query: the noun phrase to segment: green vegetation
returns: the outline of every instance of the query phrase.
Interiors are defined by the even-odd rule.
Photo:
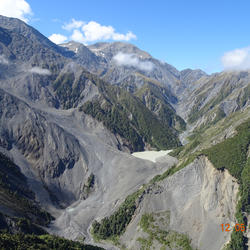
[[[152,110],[147,108],[145,104],[140,98],[142,94],[138,93],[138,97],[117,86],[110,85],[97,77],[83,70],[81,74],[78,78],[72,73],[66,73],[59,75],[53,83],[53,88],[61,106],[66,109],[77,107],[81,100],[81,94],[85,88],[86,81],[89,81],[98,88],[99,96],[90,101],[86,102],[79,110],[102,122],[110,131],[121,136],[124,140],[124,145],[128,147],[131,151],[142,151],[147,143],[157,149],[168,149],[176,147],[180,145],[176,129],[181,130],[185,129],[185,123],[180,117],[176,115],[174,110],[167,101],[169,93],[165,93],[164,96],[159,96],[160,91],[155,88],[151,99],[160,101],[161,107],[158,112],[154,112],[154,107],[151,105]]]
[[[126,142],[131,151],[143,151],[145,143],[149,144],[157,149],[167,149],[179,146],[180,144],[177,136],[177,132],[167,124],[159,120],[156,115],[146,108],[142,101],[138,98],[118,87],[109,85],[99,80],[95,80],[95,83],[102,94],[102,96],[98,99],[86,102],[80,109],[83,112],[90,115],[99,121],[100,121],[112,132],[121,136]]]
[[[144,231],[146,232],[152,223],[155,221],[153,215],[151,214],[143,214],[142,216],[139,224],[140,226],[143,230]]]
[[[245,122],[238,127],[237,128],[237,133],[235,136],[215,145],[208,149],[201,151],[204,153],[217,169],[223,170],[224,168],[228,169],[231,174],[236,178],[237,178],[240,184],[240,196],[241,198],[237,205],[236,220],[237,218],[238,223],[242,223],[246,224],[247,220],[246,213],[250,214],[250,159],[248,153],[250,146],[250,118]],[[231,242],[228,244],[227,249],[246,249],[246,240],[242,232],[237,232],[234,230],[231,237]]]
[[[200,88],[196,92],[196,99],[188,118],[188,123],[193,123],[203,116],[205,114],[212,114],[212,113],[216,114],[215,119],[211,120],[212,121],[207,121],[207,126],[210,122],[214,124],[220,120],[225,117],[225,112],[221,110],[220,103],[229,97],[238,86],[234,84],[239,81],[240,77],[244,78],[242,71],[240,76],[236,74],[231,74],[221,75],[214,79],[213,78],[206,84],[211,87],[204,92],[200,92]],[[249,99],[250,93],[250,83],[244,89],[240,90],[237,100],[238,108],[240,109],[245,106]],[[203,104],[206,98],[208,93],[214,88],[216,84],[215,82],[221,82],[222,84],[220,91],[203,106]]]
[[[0,233],[8,233],[12,234],[15,233],[34,234],[39,235],[46,234],[47,232],[39,226],[31,222],[29,219],[16,217],[11,217],[0,213]]]
[[[176,148],[169,153],[169,155],[174,157],[178,158],[180,153],[183,151],[184,147],[185,146],[181,146],[177,148]]]
[[[191,154],[195,153],[196,151],[208,148],[212,145],[221,141],[224,140],[225,131],[233,131],[235,127],[239,126],[243,122],[247,120],[250,116],[250,108],[244,110],[244,112],[240,111],[233,113],[222,119],[215,124],[207,124],[195,129],[192,134],[188,138],[189,142],[184,146],[179,147],[173,150],[169,155],[176,157],[181,160],[186,157],[187,157]]]
[[[195,102],[189,114],[188,121],[188,123],[192,123],[196,121],[201,115],[202,113],[200,111],[202,104],[205,101],[206,97],[206,93],[201,93],[197,92],[196,95],[197,93],[196,97]]]
[[[203,102],[206,98],[206,94],[207,93],[214,88],[214,82],[212,85],[211,81],[215,81],[212,78],[208,84],[208,85],[211,84],[211,87],[207,91],[206,93],[202,93],[201,94],[197,93],[198,95],[196,99],[196,102],[191,111],[189,117],[188,122],[192,123],[196,121],[198,119],[204,114],[208,113],[208,112],[216,107],[217,107],[216,115],[218,116],[214,119],[219,120],[220,116],[222,118],[224,117],[222,112],[218,111],[221,108],[217,106],[219,104],[232,93],[235,87],[235,85],[231,83],[234,82],[236,76],[231,75],[229,78],[223,79],[219,79],[223,81],[223,85],[217,95],[209,101],[201,108]]]
[[[144,80],[144,84],[135,94],[144,104],[150,111],[154,112],[157,116],[163,123],[180,131],[182,131],[186,129],[186,124],[184,120],[176,114],[174,108],[169,104],[169,100],[172,100],[172,102],[176,102],[177,101],[174,97],[169,94],[169,90],[159,85],[159,83],[151,82],[150,79],[148,80]]]
[[[169,155],[174,157],[181,158],[180,156],[189,156],[189,155],[194,153],[196,149],[200,144],[201,143],[199,139],[197,138],[196,138],[189,143],[190,144],[185,145],[185,147],[180,147],[175,149],[171,152],[170,153]]]
[[[59,237],[50,235],[39,235],[41,236],[26,234],[11,234],[3,233],[1,234],[0,235],[0,249],[17,249],[21,250],[34,249],[48,250],[53,249],[68,250],[75,249],[90,250],[94,250],[103,249],[95,246],[85,245],[79,242],[76,242]]]
[[[85,82],[88,78],[85,77],[85,71],[83,71],[81,75],[77,78],[76,79],[74,73],[67,73],[59,75],[53,83],[52,85],[57,97],[58,98],[60,103],[64,109],[68,109],[74,107],[76,107],[80,100],[80,96],[85,87]]]
[[[67,108],[65,109],[72,107],[74,103],[74,101],[76,101],[79,96],[80,93],[76,91],[75,89],[73,94],[72,92],[72,87],[75,79],[73,73],[66,73],[62,75],[59,75],[53,84],[53,88],[60,101],[60,102],[63,106],[63,108]],[[74,95],[74,99],[73,97]]]
[[[153,184],[163,180],[168,177],[172,175],[180,170],[185,166],[181,165],[177,167],[175,166],[174,166],[165,171],[164,173],[160,175],[156,175],[150,182],[150,184]]]
[[[168,126],[173,127],[178,131],[182,131],[186,130],[186,124],[184,120],[179,116],[175,114],[171,108],[166,104],[162,104],[160,109],[159,110],[158,115],[159,119],[163,121],[164,123],[170,125]]]
[[[90,115],[99,121],[102,121],[105,126],[113,133],[118,134],[122,137],[126,139],[131,145],[130,150],[133,151],[142,151],[144,147],[144,144],[142,139],[130,122],[126,114],[126,113],[119,109],[121,108],[114,105],[114,106],[108,103],[106,103],[105,107],[102,108],[99,102],[95,101],[97,102],[88,102],[84,104],[81,108],[81,110],[85,113]]]
[[[46,233],[47,232],[40,227],[32,223],[31,222],[30,220],[23,218],[11,218],[12,222],[13,222],[15,223],[15,227],[19,229],[17,230],[21,233],[28,234],[32,234],[41,235]]]
[[[109,217],[102,219],[100,223],[96,221],[93,222],[92,227],[92,233],[97,240],[106,239],[114,239],[114,237],[119,236],[125,231],[126,227],[129,223],[131,221],[132,217],[133,216],[137,206],[136,203],[138,199],[142,194],[144,190],[145,189],[142,189],[128,196],[118,209],[116,212]]]
[[[151,249],[155,241],[159,243],[161,247],[160,249],[167,249],[165,248],[175,249],[192,250],[192,247],[190,245],[191,242],[186,235],[178,233],[174,231],[168,229],[170,221],[170,211],[161,212],[148,214],[142,214],[141,220],[139,224],[143,231],[149,235],[146,237],[140,237],[136,240],[140,243],[142,249]],[[164,230],[160,229],[164,227]]]
[[[206,155],[216,168],[220,168],[224,167],[228,169],[232,175],[238,179],[242,184],[241,174],[247,162],[247,156],[248,148],[250,144],[250,119],[238,127],[237,128],[237,133],[235,136],[215,145],[210,148],[203,151],[204,154]]]

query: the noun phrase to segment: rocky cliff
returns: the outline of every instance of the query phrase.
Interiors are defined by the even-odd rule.
[[[189,245],[196,249],[221,249],[225,243],[230,240],[230,233],[226,232],[222,232],[221,225],[222,223],[234,225],[237,222],[234,215],[236,210],[237,196],[239,186],[234,178],[231,177],[228,171],[219,171],[215,169],[206,157],[202,156],[175,174],[156,184],[147,189],[141,200],[135,216],[124,234],[121,238],[121,242],[125,244],[128,249],[139,249],[145,247],[152,249],[155,247],[159,249],[163,247],[169,248],[184,249],[181,240],[184,234],[190,239]],[[143,227],[143,219],[147,218],[145,215],[149,216],[148,227]],[[173,236],[175,233],[180,242],[175,242]],[[161,234],[166,235],[165,238],[161,239]]]

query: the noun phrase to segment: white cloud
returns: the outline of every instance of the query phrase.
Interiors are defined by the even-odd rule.
[[[49,39],[56,44],[60,44],[65,42],[67,41],[67,37],[63,35],[59,34],[51,34],[53,35],[49,36]]]
[[[224,68],[226,70],[245,70],[250,69],[250,47],[244,47],[246,48],[236,49],[232,51],[226,52],[223,56],[221,60]]]
[[[128,41],[132,39],[136,39],[136,36],[131,32],[126,33],[128,34],[124,34],[116,33],[114,28],[111,26],[104,26],[94,21],[90,21],[90,22],[82,26],[82,31],[84,32],[85,42],[91,42],[101,40],[119,40]]]
[[[39,67],[34,67],[30,69],[29,72],[41,75],[50,75],[51,73],[48,69],[44,69]]]
[[[8,61],[4,55],[0,55],[0,64],[8,65],[10,63]]]
[[[102,40],[103,41],[107,40],[122,41],[128,41],[132,39],[136,39],[136,35],[134,34],[130,31],[125,34],[119,33],[118,34],[112,26],[105,26],[98,23],[94,21],[91,21],[87,23],[83,21],[79,20],[72,19],[69,23],[63,25],[62,28],[65,30],[69,31],[73,31],[71,38],[72,40],[83,43],[93,42]]]
[[[130,31],[125,34],[119,33],[118,34],[112,26],[104,26],[94,21],[89,21],[91,22],[85,23],[84,21],[72,19],[69,23],[63,24],[62,28],[67,31],[72,32],[69,39],[86,44],[89,42],[103,41],[107,40],[122,41],[128,41],[132,39],[136,39],[136,35],[135,35]],[[52,41],[57,44],[60,44],[68,40],[67,37],[61,34],[53,34],[48,38]]]
[[[24,22],[28,22],[28,16],[33,14],[30,6],[25,0],[0,0],[0,14],[5,16],[18,18],[24,21]]]
[[[132,39],[136,39],[136,35],[134,35],[130,30],[126,35],[117,33],[114,33],[112,37],[114,41],[115,40],[117,41],[119,40],[128,41]]]
[[[78,29],[82,27],[84,24],[84,22],[82,21],[78,21],[73,18],[71,21],[71,22],[68,23],[63,25],[62,28],[66,30],[70,31],[74,29]]]
[[[120,52],[113,57],[113,58],[117,65],[122,66],[130,66],[135,67],[141,70],[148,71],[152,71],[154,67],[154,65],[152,62],[148,61],[143,61],[138,58],[135,54],[128,54]]]
[[[85,43],[85,39],[83,35],[79,30],[75,29],[73,32],[73,34],[71,36],[71,40],[78,42]]]

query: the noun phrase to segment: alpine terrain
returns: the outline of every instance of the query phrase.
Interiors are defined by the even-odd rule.
[[[200,69],[179,71],[172,66],[155,58],[131,44],[120,42],[92,44],[88,46],[72,41],[59,46],[53,43],[35,29],[18,19],[0,16],[0,249],[190,249],[211,250],[224,249],[245,250],[250,244],[250,71],[229,71],[208,75]],[[226,224],[230,224],[230,231],[226,230]]]

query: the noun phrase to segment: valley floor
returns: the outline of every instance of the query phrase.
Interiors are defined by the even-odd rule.
[[[165,156],[173,150],[161,150],[159,151],[150,151],[136,152],[132,153],[132,155],[138,158],[151,161],[154,162],[156,162],[163,158]]]

